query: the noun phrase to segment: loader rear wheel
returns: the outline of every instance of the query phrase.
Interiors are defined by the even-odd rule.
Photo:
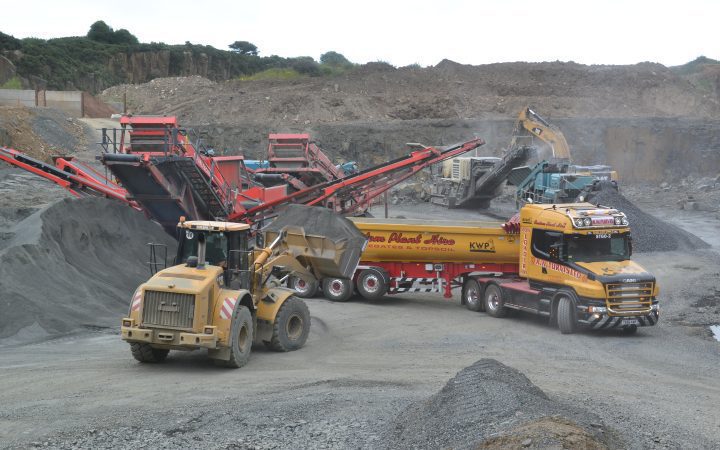
[[[137,361],[145,363],[156,363],[164,361],[169,353],[169,349],[159,349],[151,347],[149,344],[141,343],[131,343],[130,346],[132,355]]]
[[[558,326],[562,334],[571,334],[576,330],[577,322],[574,303],[567,295],[563,295],[559,300],[557,315]]]
[[[249,359],[254,335],[253,330],[253,319],[250,310],[245,306],[239,305],[232,323],[230,346],[230,356],[228,360],[213,360],[218,365],[231,368],[239,368],[245,365]]]
[[[295,296],[302,298],[311,298],[315,296],[317,292],[318,288],[318,283],[316,280],[308,281],[300,277],[292,276],[288,278],[288,287],[295,292]]]
[[[501,318],[507,316],[507,309],[504,305],[504,301],[501,288],[495,284],[489,284],[485,289],[484,301],[485,305],[485,309],[487,313],[496,318]]]
[[[368,300],[377,300],[383,297],[387,291],[387,282],[384,274],[377,269],[365,269],[359,274],[357,281],[357,289],[362,297]]]
[[[328,300],[339,302],[344,302],[350,299],[353,292],[353,288],[351,280],[340,278],[329,277],[323,279],[322,283],[323,293]]]
[[[266,342],[266,346],[275,351],[282,352],[294,351],[302,347],[306,342],[309,334],[310,326],[310,314],[307,305],[301,299],[294,297],[289,297],[283,304],[277,314],[273,326],[273,334],[270,342]]]
[[[467,309],[477,312],[485,312],[485,303],[482,294],[482,290],[479,283],[473,279],[468,279],[463,288],[462,295],[463,301]]]

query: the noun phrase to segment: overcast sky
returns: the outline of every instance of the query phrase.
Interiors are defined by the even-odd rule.
[[[223,49],[236,40],[250,41],[257,46],[262,56],[310,56],[317,59],[328,50],[340,52],[353,62],[385,61],[397,66],[417,63],[423,66],[434,65],[446,58],[463,64],[479,64],[513,61],[573,61],[586,64],[631,64],[644,61],[658,62],[668,66],[682,64],[702,55],[720,60],[720,41],[718,34],[720,15],[720,0],[535,0],[420,0],[408,1],[378,0],[347,1],[337,0],[260,0],[244,1],[153,0],[135,1],[72,0],[56,1],[23,0],[3,9],[0,19],[0,31],[21,38],[28,37],[51,38],[86,34],[93,21],[102,20],[115,29],[126,28],[143,42],[185,43],[204,44]]]

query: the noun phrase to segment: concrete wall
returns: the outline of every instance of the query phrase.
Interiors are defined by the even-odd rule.
[[[30,90],[0,89],[0,105],[15,106],[23,106],[32,107],[36,106],[36,91]]]
[[[58,109],[73,117],[83,117],[83,91],[44,91],[45,95],[45,103],[37,106],[45,106]]]
[[[103,102],[89,94],[82,91],[13,90],[11,89],[0,89],[0,105],[14,106],[39,107],[49,107],[57,109],[72,117],[104,117],[108,118],[114,113],[121,112],[123,106],[109,105]]]

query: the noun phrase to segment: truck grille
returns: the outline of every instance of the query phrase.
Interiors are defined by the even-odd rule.
[[[143,319],[143,325],[148,326],[188,329],[192,329],[193,325],[195,302],[195,296],[190,294],[147,290],[144,294],[142,313]]]
[[[608,307],[610,312],[622,314],[623,313],[634,313],[641,312],[645,313],[650,311],[652,302],[652,294],[654,290],[654,282],[638,282],[636,283],[607,283],[606,288]]]

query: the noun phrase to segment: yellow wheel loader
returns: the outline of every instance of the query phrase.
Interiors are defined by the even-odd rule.
[[[208,354],[218,365],[237,368],[247,364],[253,343],[263,343],[272,350],[283,352],[297,350],[305,344],[310,331],[310,313],[304,301],[294,296],[294,291],[279,286],[290,276],[314,283],[320,276],[354,271],[367,239],[347,220],[323,208],[311,208],[312,212],[304,215],[313,218],[312,223],[284,227],[267,247],[260,249],[249,249],[250,226],[246,224],[214,221],[186,221],[182,219],[178,225],[179,241],[176,265],[158,271],[134,292],[127,318],[122,318],[121,337],[129,343],[133,357],[141,362],[161,362],[171,350],[207,349]],[[158,265],[152,255],[151,270]],[[151,255],[159,253],[151,246]]]

